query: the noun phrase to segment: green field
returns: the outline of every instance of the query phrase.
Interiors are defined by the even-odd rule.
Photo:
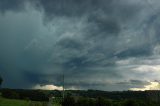
[[[11,99],[1,98],[0,96],[0,106],[47,106],[47,103],[39,102],[30,101],[22,100]]]
[[[29,101],[19,100],[10,99],[0,98],[0,106],[29,106]]]

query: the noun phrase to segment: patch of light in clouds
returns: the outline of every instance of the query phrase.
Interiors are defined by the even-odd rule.
[[[39,84],[35,86],[34,85],[33,89],[37,89],[46,90],[64,90],[62,89],[64,88],[53,85],[39,85]]]
[[[160,72],[160,65],[141,65],[137,67],[133,69],[131,69],[139,72]]]
[[[142,88],[131,88],[130,90],[136,91],[140,91],[151,90],[160,90],[160,83],[155,81],[156,82],[150,82],[150,84],[148,85],[146,85]]]

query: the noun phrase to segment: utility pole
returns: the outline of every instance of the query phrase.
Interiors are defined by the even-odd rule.
[[[64,96],[65,91],[64,84],[64,71],[62,77],[63,78],[62,81],[63,79],[62,83],[63,83],[62,87],[63,85],[62,97],[62,98],[64,102],[64,98],[65,94]]]

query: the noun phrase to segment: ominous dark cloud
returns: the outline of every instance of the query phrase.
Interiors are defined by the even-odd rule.
[[[158,76],[160,75],[159,67],[160,60],[159,25],[160,27],[159,0],[150,1],[146,2],[146,0],[77,0],[33,0],[35,1],[27,0],[0,0],[0,73],[4,79],[3,87],[20,88],[33,88],[37,85],[50,85],[61,86],[62,80],[62,73],[66,74],[65,75],[66,88],[79,89],[87,89],[116,90],[126,90],[131,89],[146,88],[147,85],[153,85],[155,80],[160,80]]]

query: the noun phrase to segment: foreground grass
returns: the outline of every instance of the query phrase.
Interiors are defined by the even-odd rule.
[[[29,101],[21,100],[9,99],[1,98],[0,96],[0,106],[29,106],[30,102],[29,104]]]
[[[36,102],[32,101],[20,100],[12,99],[8,99],[0,97],[0,106],[47,106],[47,103],[45,102]]]

